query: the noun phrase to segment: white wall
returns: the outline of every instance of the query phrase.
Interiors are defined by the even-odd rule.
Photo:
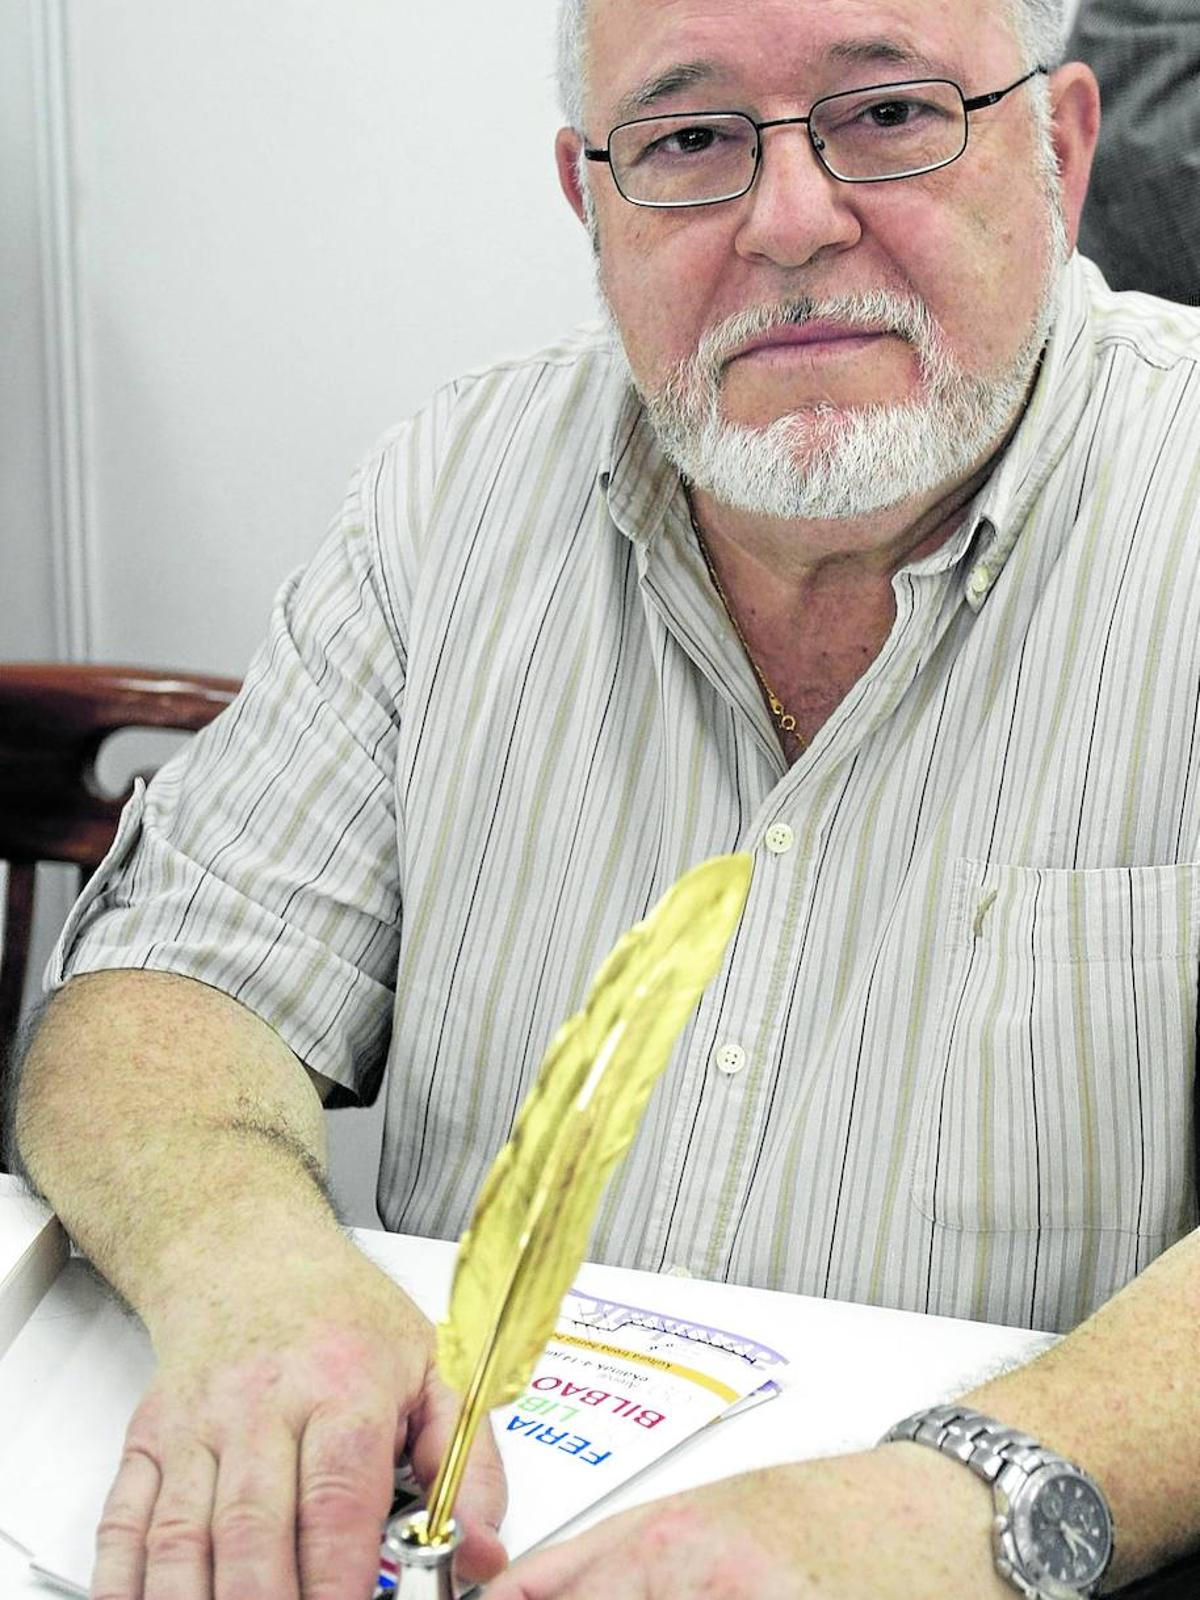
[[[0,0],[0,182],[3,188],[4,222],[0,229],[0,521],[4,541],[0,553],[0,583],[4,597],[0,610],[0,658],[49,656],[52,649],[52,570],[45,543],[49,515],[44,410],[44,379],[38,195],[37,112],[32,74],[32,18],[28,0]]]
[[[434,385],[466,367],[553,337],[592,306],[585,242],[557,194],[550,150],[556,119],[551,90],[553,1],[433,6],[384,0],[215,0],[79,0],[69,10],[91,490],[98,563],[94,584],[94,651],[239,671],[260,631],[268,598],[284,573],[309,551],[338,503],[350,467],[381,430],[421,403]]]
[[[545,342],[593,310],[590,252],[557,190],[552,157],[554,0],[427,5],[398,0],[0,0],[0,141],[6,218],[0,263],[2,454],[0,657],[70,655],[241,673],[260,635],[275,586],[318,542],[358,456],[441,382],[468,367]],[[355,1219],[373,1217],[374,1117],[341,1112],[332,1117],[337,1182]],[[37,161],[38,141],[64,159]],[[43,340],[42,302],[50,306],[49,341]],[[56,252],[53,218],[66,219]]]
[[[51,448],[46,422],[46,344],[41,193],[45,123],[41,75],[34,70],[36,37],[34,11],[28,0],[0,0],[0,200],[4,206],[0,233],[0,659],[50,659],[67,649],[56,602],[55,555],[51,542]],[[46,949],[70,901],[69,875],[63,869],[40,869],[35,939],[39,950]],[[0,940],[3,936],[4,867],[0,863]]]

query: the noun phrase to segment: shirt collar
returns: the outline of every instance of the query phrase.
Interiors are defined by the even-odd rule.
[[[995,471],[976,497],[961,529],[943,546],[908,570],[919,573],[944,572],[976,552],[963,582],[968,603],[976,611],[980,610],[1012,551],[1035,500],[1069,444],[1086,404],[1094,359],[1091,341],[1086,338],[1089,316],[1089,264],[1074,254],[1060,275],[1054,323],[1026,410]],[[677,472],[665,459],[622,360],[617,359],[608,414],[611,420],[599,479],[612,520],[643,557],[663,529],[669,508],[681,492]]]
[[[977,539],[977,556],[965,578],[965,598],[974,611],[979,612],[1015,546],[1035,502],[1076,433],[1091,388],[1094,362],[1093,342],[1088,338],[1090,264],[1074,254],[1060,275],[1056,316],[1026,410],[996,469],[976,497],[966,520],[967,547]]]
[[[609,412],[612,419],[600,479],[601,490],[606,494],[609,514],[616,526],[644,556],[660,532],[669,507],[681,490],[679,475],[664,456],[641,401],[630,382],[623,358],[615,363],[618,373]]]

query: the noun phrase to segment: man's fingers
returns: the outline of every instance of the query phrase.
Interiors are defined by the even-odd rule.
[[[507,1565],[507,1555],[497,1533],[507,1505],[507,1487],[503,1469],[489,1422],[485,1418],[473,1447],[456,1506],[456,1515],[462,1526],[464,1537],[456,1558],[456,1571],[464,1582],[481,1583],[493,1579]]]
[[[92,1600],[142,1600],[146,1538],[161,1482],[158,1465],[142,1451],[127,1451],[106,1499],[96,1537],[96,1557],[90,1594]]]
[[[161,1481],[146,1533],[143,1593],[146,1600],[209,1600],[211,1593],[211,1516],[217,1469],[215,1456],[194,1438],[186,1438],[164,1447],[159,1465]]]
[[[392,1493],[394,1421],[389,1416],[386,1426],[377,1421],[353,1423],[342,1414],[335,1417],[317,1412],[308,1422],[301,1442],[297,1505],[299,1562],[303,1600],[359,1600],[372,1592],[378,1570],[381,1536]]]
[[[295,1535],[297,1440],[279,1420],[250,1430],[239,1447],[227,1448],[221,1457],[212,1514],[212,1527],[215,1600],[224,1600],[224,1596],[269,1596],[273,1600],[296,1600],[299,1593]]]
[[[456,1574],[466,1583],[487,1582],[503,1569],[508,1559],[497,1533],[507,1505],[507,1488],[502,1466],[489,1423],[485,1420],[475,1439],[464,1478],[455,1505],[455,1514],[464,1536],[455,1561]],[[457,1422],[461,1401],[439,1379],[433,1379],[422,1425],[409,1442],[410,1457],[418,1480],[429,1489]]]

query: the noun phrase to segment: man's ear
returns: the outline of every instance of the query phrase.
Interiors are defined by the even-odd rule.
[[[1064,213],[1071,249],[1076,246],[1101,119],[1101,101],[1099,85],[1092,70],[1082,62],[1067,63],[1052,74],[1050,80],[1053,115],[1053,141],[1060,172]]]
[[[555,155],[560,185],[568,202],[578,219],[586,224],[586,208],[579,174],[578,165],[583,142],[576,130],[564,127],[556,134]]]

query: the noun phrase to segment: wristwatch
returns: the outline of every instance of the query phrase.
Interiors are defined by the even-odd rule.
[[[880,1442],[913,1442],[928,1445],[961,1461],[993,1487],[993,1551],[997,1572],[1029,1600],[1082,1600],[1095,1595],[1113,1554],[1112,1514],[1100,1489],[1086,1472],[1014,1428],[958,1405],[942,1405],[923,1410],[895,1424]]]

